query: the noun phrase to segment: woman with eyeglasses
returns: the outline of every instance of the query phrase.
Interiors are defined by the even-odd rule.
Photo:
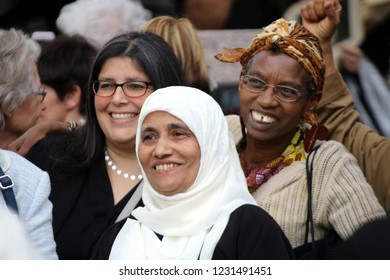
[[[93,246],[108,226],[114,223],[137,189],[142,179],[141,170],[136,159],[135,146],[135,137],[139,113],[146,98],[158,88],[183,84],[181,66],[169,45],[159,36],[149,33],[130,32],[113,38],[99,51],[92,64],[86,101],[86,121],[84,125],[72,133],[58,134],[46,137],[30,150],[26,157],[43,169],[49,172],[52,184],[51,200],[53,204],[53,226],[59,259],[90,259]]]
[[[316,105],[320,99],[325,77],[325,69],[323,53],[319,40],[307,29],[297,22],[279,19],[266,27],[255,37],[247,49],[228,49],[216,56],[223,62],[240,62],[242,66],[239,85],[240,105],[240,116],[228,116],[230,130],[236,134],[237,144],[241,165],[246,177],[248,189],[261,207],[268,211],[279,224],[294,248],[297,258],[330,258],[332,255],[315,255],[309,242],[322,240],[334,230],[333,237],[348,238],[365,223],[385,216],[385,212],[357,164],[356,158],[339,142],[326,141],[326,128],[316,121]],[[312,216],[314,227],[309,225]],[[320,250],[318,243],[315,249]]]
[[[34,126],[41,118],[42,113],[45,109],[45,105],[42,102],[46,94],[45,89],[42,87],[37,68],[37,61],[41,51],[39,44],[20,31],[12,28],[8,30],[0,29],[0,122],[0,148],[5,148],[30,128]]]
[[[0,139],[0,220],[5,221],[8,212],[15,216],[17,222],[21,222],[23,228],[21,232],[16,228],[1,228],[0,230],[4,236],[11,235],[15,237],[27,235],[28,245],[36,254],[30,255],[23,244],[14,244],[9,240],[4,240],[5,245],[9,244],[10,254],[3,254],[0,258],[13,259],[23,258],[28,259],[58,259],[53,233],[52,222],[52,204],[49,199],[50,188],[50,182],[48,174],[38,168],[21,156],[6,149],[7,145],[31,127],[36,124],[45,108],[42,102],[47,92],[42,88],[38,72],[36,62],[40,53],[40,46],[26,34],[22,31],[12,28],[7,30],[0,28]],[[8,248],[0,247],[1,253],[6,253]]]

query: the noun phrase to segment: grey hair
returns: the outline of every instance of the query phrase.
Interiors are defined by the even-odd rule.
[[[109,40],[115,36],[123,33],[140,30],[143,25],[152,18],[153,14],[150,10],[146,9],[140,1],[128,0],[112,0],[108,1],[96,0],[76,0],[62,7],[56,22],[56,26],[62,33],[70,35],[78,34],[83,36],[99,50]]]
[[[23,32],[14,28],[8,30],[0,29],[0,129],[3,129],[5,125],[5,111],[12,111],[17,109],[25,100],[34,89],[34,85],[35,79],[33,73],[33,66],[32,61],[37,61],[41,51],[40,45]]]

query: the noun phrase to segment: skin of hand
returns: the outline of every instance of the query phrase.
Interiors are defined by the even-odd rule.
[[[363,53],[361,49],[351,44],[345,43],[344,44],[340,44],[340,48],[342,52],[340,61],[343,67],[348,71],[352,73],[356,73],[359,67],[361,58],[363,57]]]
[[[323,51],[324,60],[326,67],[326,76],[330,75],[337,69],[333,58],[332,42],[332,38],[340,22],[340,13],[342,8],[339,0],[313,0],[307,4],[303,5],[300,10],[303,24],[307,29],[319,38]]]
[[[14,141],[8,145],[7,149],[15,152],[21,155],[21,156],[25,156],[32,147],[40,140],[52,132],[59,131],[67,131],[69,130],[67,122],[53,121],[44,121],[34,126],[29,129],[22,135]]]

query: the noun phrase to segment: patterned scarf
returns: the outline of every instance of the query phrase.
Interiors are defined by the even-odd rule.
[[[257,190],[260,186],[266,182],[274,175],[280,172],[284,168],[290,165],[295,161],[304,161],[305,157],[303,135],[302,131],[299,127],[296,132],[289,146],[285,150],[282,155],[273,160],[264,167],[255,167],[245,162],[241,157],[241,165],[244,171],[247,180],[247,184],[248,188],[251,193]]]
[[[325,67],[323,62],[322,51],[318,38],[302,25],[294,21],[290,21],[280,18],[269,25],[263,28],[261,32],[255,37],[247,49],[241,48],[226,48],[214,57],[221,62],[233,63],[239,61],[244,70],[249,60],[261,51],[266,50],[278,49],[298,62],[309,74],[313,79],[318,89],[322,89],[325,77]]]

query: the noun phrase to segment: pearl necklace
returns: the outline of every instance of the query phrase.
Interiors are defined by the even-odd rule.
[[[113,170],[119,175],[121,175],[122,174],[122,170],[118,169],[116,165],[114,164],[107,151],[105,151],[105,161],[106,161],[108,166],[110,166],[112,170]],[[142,175],[140,174],[136,176],[137,175],[130,175],[127,173],[123,173],[123,176],[125,179],[129,179],[130,178],[133,182],[137,177],[140,181],[142,179]]]

